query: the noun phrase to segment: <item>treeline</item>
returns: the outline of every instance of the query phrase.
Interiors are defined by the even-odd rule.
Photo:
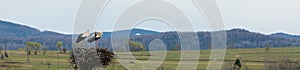
[[[38,53],[38,51],[42,50],[42,52],[45,56],[47,50],[49,50],[49,47],[42,44],[38,42],[27,42],[24,47],[24,48],[22,49],[26,51],[28,55],[31,55],[31,52],[34,52],[34,55],[37,55]],[[66,53],[67,51],[67,49],[63,46],[63,42],[59,41],[58,41],[56,45],[56,50],[57,48],[59,52],[62,53]],[[20,51],[20,48],[19,49]]]
[[[238,48],[262,48],[267,44],[268,44],[273,47],[277,47],[296,46],[300,46],[300,39],[296,39],[286,38],[274,36],[266,35],[258,33],[250,32],[246,30],[240,29],[232,29],[234,30],[230,30],[226,31],[227,35],[227,48],[233,48],[231,49]],[[64,42],[64,46],[68,49],[72,49],[72,36],[64,35],[66,36],[45,36],[31,37],[25,38],[13,37],[1,36],[0,39],[2,41],[6,40],[8,44],[9,47],[6,49],[15,50],[19,48],[24,47],[26,42],[31,42],[29,41],[38,42],[49,47],[49,50],[57,50],[55,46],[56,46],[57,41],[61,41]],[[130,41],[132,41],[139,42],[145,46],[145,50],[149,50],[148,47],[151,41],[158,39],[162,40],[166,45],[168,50],[181,49],[175,46],[180,42],[184,42],[184,40],[179,40],[179,38],[177,32],[165,32],[163,33],[147,35],[132,36],[130,37]],[[211,33],[209,32],[198,32],[197,34],[200,45],[200,49],[209,49],[209,48],[211,44]],[[109,48],[112,49],[111,43],[111,39],[109,38],[103,38],[99,40],[99,47]],[[190,37],[190,33],[188,32],[182,32],[184,33],[186,37]],[[0,45],[2,43],[4,43],[0,41]]]
[[[26,38],[10,37],[0,37],[0,46],[1,48],[4,43],[5,40],[7,43],[7,47],[8,45],[7,49],[12,50],[16,50],[20,48],[24,48],[25,47],[27,42],[37,42],[45,46],[47,46],[49,50],[57,50],[56,45],[56,43],[59,41],[61,41],[65,44],[62,46],[66,46],[67,49],[71,49],[72,44],[70,43],[72,42],[71,38],[72,40],[71,36],[46,36],[42,37],[34,37]]]
[[[300,46],[300,39],[292,39],[280,37],[271,36],[258,33],[250,32],[246,30],[242,29],[231,29],[233,30],[228,30],[226,31],[227,35],[227,47],[228,49],[245,48],[264,48],[266,44],[268,44],[272,47],[281,47],[296,46]],[[146,48],[147,51],[149,47],[148,47],[152,40],[159,39],[163,41],[166,45],[168,50],[176,50],[181,49],[178,47],[181,47],[180,43],[181,41],[184,42],[184,40],[180,40],[178,35],[177,32],[167,32],[158,34],[154,35],[146,35],[136,36],[130,37],[130,40],[142,43]],[[209,32],[197,32],[199,43],[200,44],[199,48],[203,50],[210,49],[211,45],[211,33]],[[111,40],[109,39],[101,39],[101,41],[99,41],[100,46],[111,48]],[[183,32],[182,34],[187,34],[183,36],[185,37],[191,37],[191,33],[187,32]]]

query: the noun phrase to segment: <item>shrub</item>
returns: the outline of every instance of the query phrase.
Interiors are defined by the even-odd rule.
[[[296,70],[300,69],[300,63],[298,62],[294,62],[296,61],[291,60],[288,58],[286,57],[284,57],[280,59],[279,58],[279,62],[274,64],[270,64],[269,66],[270,70]]]
[[[140,42],[130,41],[129,44],[130,51],[144,51],[145,50],[145,46],[144,48],[143,44],[139,43]]]
[[[68,49],[64,48],[62,49],[63,53],[66,53],[68,51],[66,50]]]

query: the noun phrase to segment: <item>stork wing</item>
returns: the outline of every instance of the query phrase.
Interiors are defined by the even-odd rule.
[[[80,34],[77,39],[76,42],[77,43],[81,42],[82,41],[87,38],[87,36],[83,36],[83,34]]]
[[[89,34],[89,30],[87,30],[87,31],[79,35],[76,41],[76,43],[78,43],[82,41],[87,38],[87,37]]]
[[[92,43],[93,42],[101,38],[102,38],[103,33],[101,32],[94,32],[93,36],[89,39],[88,38],[88,42]]]

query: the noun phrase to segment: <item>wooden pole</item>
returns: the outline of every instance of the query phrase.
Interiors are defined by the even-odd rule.
[[[26,47],[26,52],[27,50],[26,54],[27,52],[27,62],[29,63],[30,60],[29,59],[28,47]]]
[[[57,52],[57,58],[58,70],[59,70],[59,52]],[[59,50],[58,49],[58,51],[59,51]]]
[[[3,46],[1,41],[0,46],[0,54],[2,54],[2,52]]]
[[[5,41],[5,54],[6,52],[6,39]]]
[[[5,53],[4,53],[6,58],[9,58],[8,54],[6,50],[8,49],[6,49],[7,43],[5,39]]]
[[[0,60],[3,60],[2,49],[3,48],[1,43],[0,52]]]

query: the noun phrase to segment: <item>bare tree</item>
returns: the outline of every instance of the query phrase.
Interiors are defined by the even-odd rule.
[[[266,50],[265,54],[266,52],[265,59],[265,66],[266,70],[269,70],[269,66],[270,67],[268,62],[269,58],[269,54],[268,56],[269,52],[270,48],[271,48],[269,44],[267,42],[265,45]]]
[[[7,44],[5,40],[5,47],[4,45],[5,49],[4,47],[5,51],[4,54],[6,58],[8,58],[8,54],[6,50],[6,49]]]
[[[269,44],[265,44],[266,50],[267,53],[271,47]]]

